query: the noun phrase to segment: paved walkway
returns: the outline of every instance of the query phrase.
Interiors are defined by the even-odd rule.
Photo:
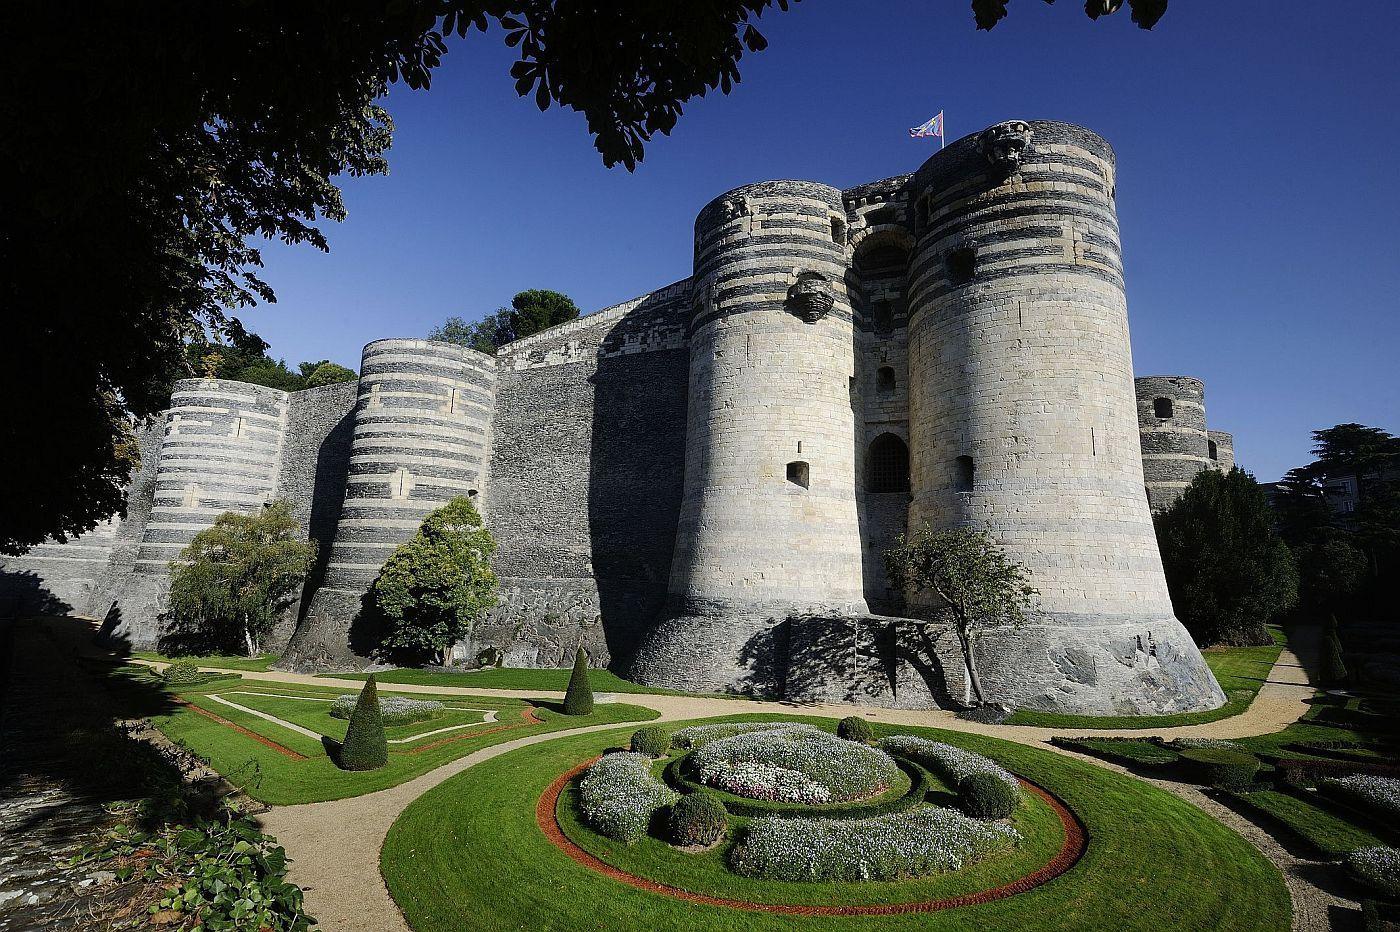
[[[350,799],[275,808],[262,817],[266,830],[277,837],[293,861],[288,877],[306,889],[306,907],[326,932],[374,931],[408,932],[408,926],[387,891],[379,871],[379,853],[391,824],[418,796],[473,765],[519,748],[571,735],[623,727],[609,724],[529,736],[485,748],[396,787]],[[802,705],[735,699],[645,694],[620,694],[617,700],[657,710],[662,722],[721,715],[783,712],[839,717],[856,714],[881,723],[947,728],[1042,747],[1056,734],[1234,738],[1276,733],[1301,718],[1313,693],[1303,664],[1292,651],[1285,648],[1251,706],[1241,715],[1206,724],[1153,730],[1061,729],[975,723],[959,719],[952,712],[895,710],[843,704]],[[1331,928],[1327,916],[1329,905],[1355,903],[1316,886],[1317,865],[1292,855],[1261,828],[1192,787],[1167,781],[1150,781],[1195,804],[1245,836],[1279,867],[1294,899],[1295,931],[1322,932]],[[385,684],[396,691],[559,699],[561,692]],[[245,679],[359,689],[362,682],[289,673],[240,671]],[[1294,636],[1310,664],[1315,654],[1316,630],[1303,629]],[[1052,748],[1061,753],[1126,773],[1109,763]]]

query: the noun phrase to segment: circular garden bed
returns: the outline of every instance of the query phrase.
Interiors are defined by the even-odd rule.
[[[629,731],[564,737],[487,761],[449,780],[417,800],[392,827],[382,855],[382,870],[391,892],[416,931],[470,927],[486,915],[499,927],[614,928],[784,929],[796,914],[812,929],[916,929],[928,924],[918,913],[940,908],[939,928],[1010,927],[1026,929],[1288,928],[1289,899],[1277,871],[1242,838],[1179,799],[1136,780],[1035,748],[964,734],[902,728],[912,742],[941,742],[994,760],[1028,781],[1011,816],[984,821],[1004,834],[999,843],[972,846],[958,865],[924,859],[915,871],[872,870],[895,879],[851,879],[844,873],[788,880],[783,871],[741,869],[734,850],[748,844],[755,825],[780,826],[773,852],[800,844],[848,844],[850,827],[872,831],[869,848],[879,851],[881,819],[944,819],[958,807],[959,760],[933,767],[914,744],[881,743],[895,758],[897,774],[862,787],[839,784],[856,795],[812,804],[805,814],[782,808],[791,801],[716,794],[725,804],[780,807],[750,815],[726,812],[724,837],[716,844],[672,845],[668,812],[706,780],[685,746],[656,759],[616,751]],[[627,839],[605,835],[580,806],[586,772],[602,751],[611,768],[650,780],[640,799],[653,816]],[[692,825],[708,826],[713,806],[689,806]],[[1076,863],[1075,830],[1082,825],[1090,844]],[[931,838],[948,827],[939,821]]]

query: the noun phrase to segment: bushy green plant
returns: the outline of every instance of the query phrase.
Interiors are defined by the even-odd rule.
[[[1346,863],[1349,870],[1356,878],[1369,887],[1388,897],[1400,897],[1400,849],[1384,846],[1376,846],[1354,850],[1347,855]]]
[[[581,646],[577,650],[575,661],[564,699],[563,712],[568,715],[587,715],[593,711],[594,700],[590,682],[586,655]]]
[[[1240,789],[1250,786],[1254,781],[1261,766],[1260,762],[1253,754],[1224,748],[1190,748],[1180,753],[1180,759],[1193,779],[1203,784],[1223,789]]]
[[[728,830],[728,815],[722,802],[712,794],[701,791],[683,796],[671,809],[668,820],[668,832],[672,843],[680,847],[709,846],[720,840]]]
[[[654,759],[665,756],[671,748],[671,735],[667,730],[658,726],[648,726],[634,731],[630,741],[630,751],[643,754]]]
[[[388,760],[387,740],[379,706],[375,676],[370,674],[361,692],[348,724],[345,738],[338,751],[337,762],[342,769],[353,771],[365,771],[378,769],[385,766]]]
[[[1334,630],[1324,639],[1323,676],[1325,684],[1333,686],[1341,686],[1346,684],[1349,678],[1349,671],[1345,662],[1343,649],[1339,638]]]
[[[958,788],[958,803],[963,812],[971,817],[979,819],[1003,819],[1015,812],[1020,803],[1020,794],[1003,780],[990,773],[974,773],[963,779]]]
[[[386,727],[390,727],[415,723],[440,717],[447,711],[443,702],[432,700],[419,700],[397,695],[390,695],[380,698],[380,719]],[[332,703],[329,712],[331,717],[346,720],[351,718],[358,703],[358,696],[351,694],[338,696]]]
[[[837,728],[838,737],[848,740],[863,743],[869,743],[873,738],[873,731],[868,721],[860,716],[849,716],[839,721]]]
[[[207,680],[207,675],[201,672],[194,661],[186,659],[181,659],[173,662],[164,670],[163,677],[165,683],[173,687],[197,685]]]

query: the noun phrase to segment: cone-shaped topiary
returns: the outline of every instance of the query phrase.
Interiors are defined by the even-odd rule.
[[[563,704],[563,712],[568,715],[584,715],[592,713],[594,702],[590,682],[586,655],[580,645],[577,651],[576,657]]]
[[[338,764],[342,769],[354,771],[366,771],[381,768],[387,764],[387,740],[382,720],[375,677],[372,673],[368,678],[350,717],[345,737],[339,749]]]
[[[1326,685],[1340,686],[1346,684],[1349,677],[1349,673],[1345,663],[1343,650],[1339,639],[1335,632],[1328,635],[1324,642],[1323,677]]]

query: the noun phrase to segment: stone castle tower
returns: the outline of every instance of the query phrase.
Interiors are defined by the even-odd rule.
[[[284,633],[284,664],[307,667],[363,665],[367,645],[357,642],[361,598],[383,562],[432,508],[459,494],[474,498],[498,537],[502,603],[459,650],[466,659],[556,667],[581,643],[593,657],[654,685],[915,707],[958,705],[969,693],[959,648],[949,629],[888,585],[881,555],[907,527],[982,526],[1031,571],[1041,598],[1028,625],[986,632],[976,649],[987,693],[1011,705],[1071,712],[1156,712],[1217,707],[1225,699],[1170,606],[1148,508],[1194,468],[1231,457],[1227,434],[1206,434],[1200,383],[1184,377],[1133,381],[1115,208],[1115,156],[1101,137],[1065,123],[1009,121],[949,145],[914,173],[844,190],[813,182],[773,181],[739,187],[706,205],[696,220],[692,276],[668,287],[505,346],[495,357],[425,340],[380,340],[366,347],[360,383],[292,393],[205,379],[181,383],[127,511],[102,555],[61,562],[81,540],[6,565],[10,575],[34,574],[80,610],[106,615],[113,632],[143,646],[157,639],[166,562],[222,509],[252,509],[274,496],[288,498],[322,556]]]

